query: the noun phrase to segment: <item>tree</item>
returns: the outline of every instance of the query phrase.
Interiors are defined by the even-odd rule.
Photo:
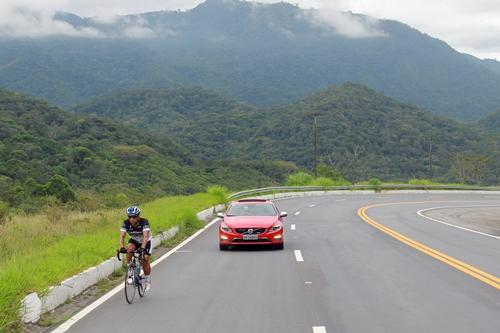
[[[47,184],[46,183],[47,194],[56,196],[60,200],[63,202],[73,201],[77,198],[71,187],[63,176],[59,175],[55,175],[51,177]]]

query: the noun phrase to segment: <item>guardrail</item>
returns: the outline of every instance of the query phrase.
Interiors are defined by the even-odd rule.
[[[231,194],[228,199],[232,200],[253,195],[270,194],[274,193],[291,192],[316,191],[345,191],[368,190],[380,191],[389,190],[448,190],[452,191],[455,190],[478,191],[500,191],[500,187],[463,186],[439,185],[420,185],[398,184],[384,184],[380,185],[361,185],[339,186],[282,186],[261,188],[243,191]]]

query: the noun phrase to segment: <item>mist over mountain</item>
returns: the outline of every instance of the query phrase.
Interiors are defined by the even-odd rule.
[[[66,35],[38,38],[1,38],[0,43],[0,86],[42,97],[61,106],[75,105],[96,96],[127,90],[192,86],[202,86],[259,106],[284,105],[336,84],[351,82],[363,84],[399,100],[415,104],[436,113],[462,120],[475,120],[498,109],[500,102],[500,74],[496,66],[457,52],[443,42],[396,21],[379,20],[350,13],[323,13],[313,10],[305,10],[287,3],[263,4],[233,0],[209,0],[189,11],[165,11],[116,17],[107,21],[94,18],[82,18],[69,13],[60,13],[53,18],[68,25],[77,36]]]

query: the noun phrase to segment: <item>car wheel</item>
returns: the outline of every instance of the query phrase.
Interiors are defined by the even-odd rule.
[[[228,247],[229,246],[220,244],[219,247],[221,251],[224,251],[228,249]]]
[[[284,243],[280,243],[282,244],[275,245],[275,249],[279,250],[283,250],[284,248]]]

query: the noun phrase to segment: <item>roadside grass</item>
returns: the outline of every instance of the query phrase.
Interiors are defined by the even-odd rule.
[[[0,332],[22,332],[22,325],[18,316],[21,300],[31,292],[43,293],[52,285],[58,284],[63,280],[113,256],[118,247],[119,228],[125,216],[122,210],[116,210],[89,212],[70,212],[54,207],[43,214],[33,215],[14,215],[11,220],[0,226],[0,247],[2,251],[0,258]],[[162,198],[141,205],[142,215],[150,221],[153,235],[168,229],[176,225],[194,227],[199,227],[196,213],[220,202],[220,196],[216,194],[200,193],[189,196],[179,196]]]

